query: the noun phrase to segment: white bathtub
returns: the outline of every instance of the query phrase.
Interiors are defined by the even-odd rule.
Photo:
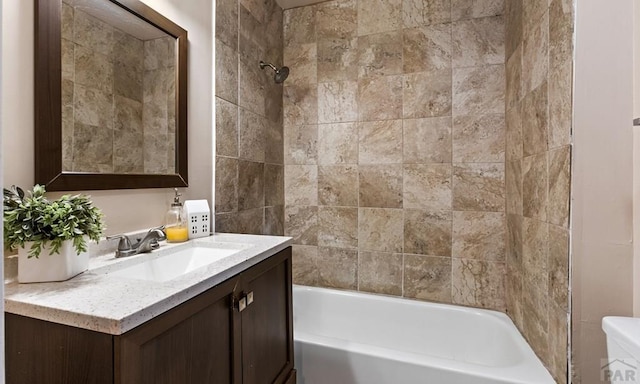
[[[493,311],[439,304],[360,293],[299,286],[293,287],[295,363],[298,372],[298,384],[477,384],[520,383],[543,384],[555,382],[506,314]]]

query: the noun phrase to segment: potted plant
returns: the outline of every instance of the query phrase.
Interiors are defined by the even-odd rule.
[[[56,200],[50,201],[45,196],[45,186],[35,185],[32,191],[25,194],[21,188],[14,186],[10,189],[3,189],[3,207],[4,211],[3,222],[5,247],[18,251],[18,281],[22,283],[31,282],[64,281],[86,270],[88,266],[87,240],[92,240],[98,242],[104,230],[103,216],[100,210],[93,205],[89,197],[84,195],[65,195]]]

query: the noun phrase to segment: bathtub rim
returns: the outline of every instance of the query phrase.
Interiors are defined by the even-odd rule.
[[[350,351],[380,358],[392,359],[396,355],[399,361],[406,362],[405,358],[412,363],[432,367],[440,367],[454,372],[469,373],[469,367],[473,367],[472,371],[485,379],[508,380],[514,384],[547,383],[543,381],[520,380],[519,374],[534,375],[536,380],[541,379],[546,380],[550,383],[556,383],[547,369],[511,319],[507,314],[495,310],[452,304],[424,301],[417,299],[365,292],[319,287],[314,287],[294,284],[292,289],[294,300],[293,306],[295,315],[295,291],[305,291],[315,293],[341,296],[350,298],[367,297],[371,299],[396,303],[400,300],[417,306],[475,315],[498,322],[500,326],[504,326],[521,354],[521,359],[513,365],[493,366],[479,364],[425,354],[397,350],[392,348],[374,345],[300,331],[294,327],[294,341],[307,343],[328,348],[336,348],[340,346]],[[495,375],[499,372],[503,377]],[[389,354],[389,350],[396,354]],[[494,372],[485,372],[489,370],[494,370]]]
[[[490,314],[498,319],[506,320],[510,324],[514,326],[513,322],[510,317],[503,312],[497,310],[481,308],[462,304],[455,304],[432,301],[423,300],[415,298],[406,297],[387,294],[362,291],[356,291],[347,289],[320,287],[309,286],[297,284],[293,284],[292,291],[300,290],[304,290],[334,293],[349,297],[360,296],[365,296],[390,302],[398,300],[420,305],[451,310],[470,312],[480,315]]]

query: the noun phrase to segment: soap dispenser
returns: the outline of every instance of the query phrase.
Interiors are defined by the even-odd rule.
[[[180,201],[181,194],[179,193],[177,188],[174,188],[175,193],[174,200],[169,210],[166,215],[166,221],[165,230],[167,241],[173,243],[183,242],[188,240],[188,229],[186,220],[186,216],[183,209],[183,205]]]

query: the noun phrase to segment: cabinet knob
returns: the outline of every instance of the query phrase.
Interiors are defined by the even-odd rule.
[[[246,309],[247,305],[247,302],[246,297],[243,297],[237,301],[237,308],[239,312],[241,312]]]
[[[246,294],[244,294],[241,298],[237,299],[236,299],[234,307],[240,312],[242,312],[249,305],[254,302],[254,296],[253,291]]]

